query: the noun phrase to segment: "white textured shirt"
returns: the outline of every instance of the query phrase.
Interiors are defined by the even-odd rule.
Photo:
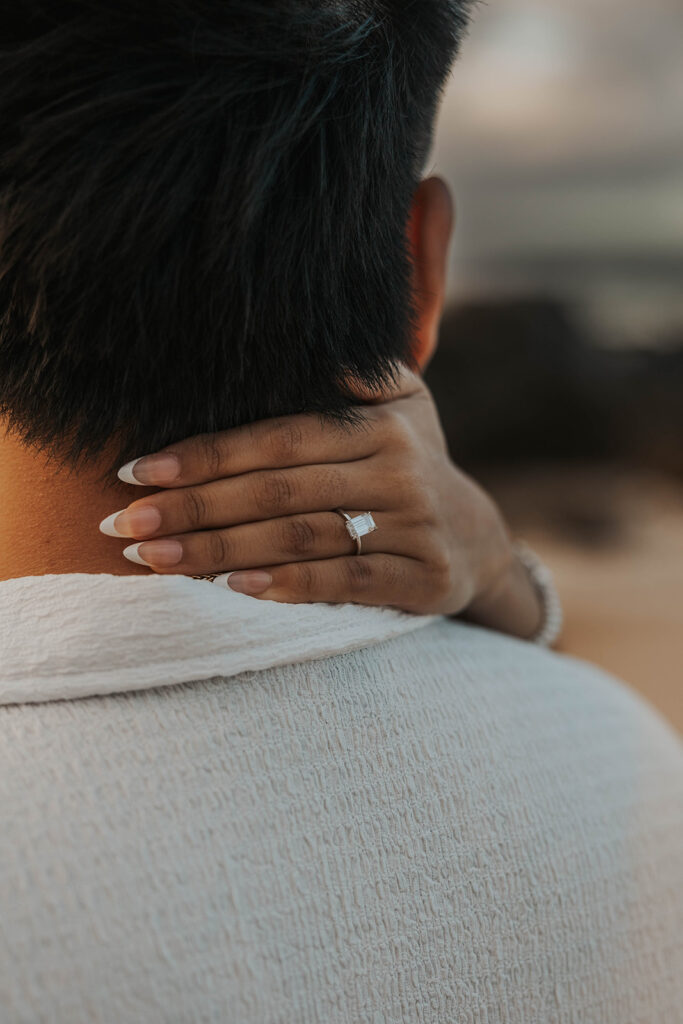
[[[581,663],[460,623],[353,606],[291,606],[259,601],[186,578],[71,575],[15,580],[0,584],[0,1021],[4,1024],[544,1024],[678,1024],[683,1018],[683,757],[678,739],[651,709],[619,683]]]

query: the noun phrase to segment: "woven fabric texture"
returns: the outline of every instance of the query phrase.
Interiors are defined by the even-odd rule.
[[[620,684],[578,662],[458,623],[437,620],[344,653],[234,673],[186,683],[100,695],[92,672],[90,697],[0,706],[0,1019],[3,1024],[483,1024],[673,1024],[682,1020],[683,846],[683,758],[678,740],[658,716]],[[120,671],[143,635],[153,662],[176,622],[170,586],[166,629],[158,608],[145,623],[140,605],[136,637],[121,636]],[[67,630],[74,665],[96,667],[99,606],[94,601],[92,620]],[[229,646],[250,615],[275,640],[276,610],[245,598]],[[185,628],[202,634],[202,601],[220,601],[211,584],[193,583],[209,589],[187,613]],[[350,640],[336,635],[331,616],[318,651]],[[55,695],[70,677],[63,665],[52,680]],[[40,662],[41,630],[34,627],[32,661]],[[355,608],[347,614],[378,624],[370,612]],[[74,616],[66,601],[53,626]],[[108,600],[132,590],[111,583]],[[40,679],[49,679],[50,644]]]

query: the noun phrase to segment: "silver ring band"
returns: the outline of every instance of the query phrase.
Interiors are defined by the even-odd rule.
[[[372,513],[368,512],[352,517],[342,509],[340,508],[333,510],[346,520],[346,527],[347,531],[356,544],[356,555],[362,555],[362,537],[367,535],[377,530],[378,528]]]

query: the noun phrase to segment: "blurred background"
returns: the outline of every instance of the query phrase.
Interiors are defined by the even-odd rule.
[[[683,731],[683,60],[683,4],[674,0],[503,0],[480,7],[445,97],[430,168],[451,182],[459,211],[448,310],[439,351],[429,373],[455,459],[494,492],[514,530],[539,551],[555,571],[568,614],[563,650],[596,662],[630,682]]]

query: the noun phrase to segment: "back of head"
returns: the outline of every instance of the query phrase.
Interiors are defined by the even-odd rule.
[[[438,97],[465,24],[468,0],[156,0],[77,0],[47,3],[27,0],[15,11],[0,48],[0,410],[24,439],[75,460],[114,445],[116,463],[190,435],[301,410],[348,418],[353,400],[344,384],[350,375],[373,387],[391,380],[399,361],[411,362],[411,269],[406,237],[411,201],[426,154]]]

